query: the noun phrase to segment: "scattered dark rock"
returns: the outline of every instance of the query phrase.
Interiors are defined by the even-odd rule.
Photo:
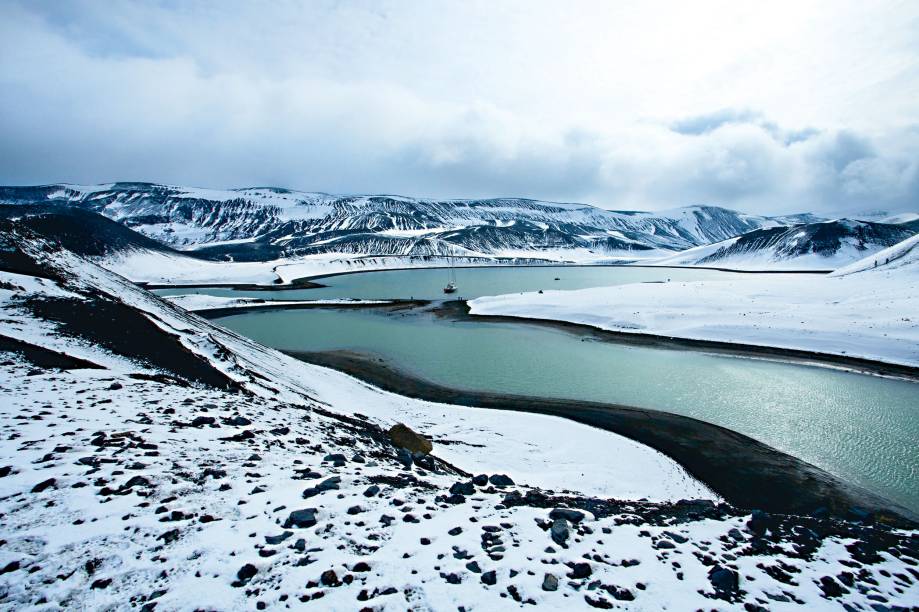
[[[281,543],[292,536],[294,532],[285,531],[280,534],[272,536],[265,536],[266,543],[270,545],[277,545]]]
[[[569,572],[568,577],[574,579],[582,579],[588,577],[592,574],[592,569],[589,563],[580,562],[582,563],[575,563],[571,564],[571,572]]]
[[[21,566],[19,561],[12,561],[5,566],[0,569],[0,575],[8,573],[19,570]]]
[[[542,590],[547,591],[556,591],[558,588],[558,581],[557,577],[552,574],[546,573],[542,585]]]
[[[848,592],[844,587],[829,576],[824,576],[820,578],[819,586],[825,598],[832,598],[839,597]]]
[[[492,570],[482,573],[481,578],[481,582],[487,585],[495,585],[497,580],[496,577],[496,572],[493,570]]]
[[[577,524],[584,519],[585,515],[582,511],[559,508],[555,508],[550,512],[549,517],[551,520],[564,519],[573,524]]]
[[[451,487],[449,491],[452,494],[456,494],[470,496],[475,494],[475,485],[470,481],[465,483],[459,482],[454,483]]]
[[[566,520],[561,518],[553,521],[550,530],[550,534],[553,541],[560,545],[564,545],[570,536],[569,526]]]
[[[31,489],[31,493],[41,493],[47,489],[52,487],[56,488],[56,481],[54,478],[50,478],[37,484]]]
[[[322,573],[320,577],[320,584],[331,587],[332,586],[337,586],[341,584],[339,580],[335,571],[330,569]]]
[[[216,423],[216,419],[214,417],[206,416],[196,416],[191,422],[191,427],[200,427],[213,425]]]
[[[373,497],[377,495],[380,491],[380,487],[376,485],[371,485],[362,493],[366,497]]]
[[[739,576],[737,572],[728,568],[716,564],[709,570],[708,577],[717,595],[722,598],[729,598],[739,591]]]
[[[313,508],[308,508],[291,512],[282,527],[286,529],[291,527],[302,528],[308,528],[317,524],[316,515],[319,509]]]
[[[237,573],[237,577],[239,582],[239,586],[243,585],[247,583],[257,574],[258,570],[254,565],[247,563],[240,568]]]
[[[341,478],[337,476],[327,478],[327,479],[316,485],[305,490],[302,495],[303,499],[308,498],[330,490],[336,490],[340,488]]]
[[[514,482],[511,478],[506,475],[502,474],[495,474],[490,476],[488,480],[492,485],[500,487],[507,486],[513,486]]]

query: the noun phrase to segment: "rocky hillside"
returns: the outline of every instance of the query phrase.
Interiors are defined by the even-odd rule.
[[[812,516],[790,516],[738,509],[719,500],[667,458],[627,440],[560,419],[432,404],[384,394],[336,373],[303,364],[202,320],[12,222],[0,222],[0,587],[2,608],[279,609],[310,603],[323,610],[388,609],[496,609],[534,603],[554,609],[632,607],[647,609],[803,607],[821,609],[911,606],[919,599],[917,532],[892,529],[869,512],[853,509],[835,518],[817,508]],[[428,440],[393,425],[400,419]]]
[[[889,224],[842,219],[838,220],[758,229],[724,241],[692,249],[661,259],[657,263],[668,265],[692,265],[737,268],[766,269],[813,269],[832,270],[859,260],[900,242],[914,235],[917,230],[908,224]]]
[[[759,228],[817,219],[811,215],[772,218],[744,214],[713,206],[693,206],[662,213],[605,210],[591,206],[520,199],[437,200],[387,196],[341,196],[267,188],[209,190],[140,183],[119,183],[93,186],[53,185],[34,187],[0,187],[0,203],[56,203],[97,212],[172,247],[197,250],[202,255],[219,260],[231,255],[236,261],[273,259],[283,256],[333,252],[384,255],[530,256],[541,251],[580,251],[598,258],[603,256],[640,257],[659,251],[677,251],[722,240]]]

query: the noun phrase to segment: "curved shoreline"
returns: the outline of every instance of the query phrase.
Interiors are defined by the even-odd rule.
[[[627,332],[607,330],[585,324],[551,319],[521,317],[508,315],[483,315],[471,314],[466,300],[447,301],[432,311],[436,314],[460,321],[464,321],[528,324],[556,329],[601,341],[622,344],[670,349],[683,349],[745,357],[758,357],[783,362],[820,367],[834,367],[857,373],[904,379],[919,383],[919,367],[865,358],[797,349],[710,340],[694,339],[636,332]]]
[[[306,276],[293,279],[288,283],[261,284],[253,283],[209,283],[203,282],[183,284],[159,284],[136,280],[135,284],[148,290],[194,288],[223,288],[239,290],[268,291],[277,291],[301,289],[321,288],[327,286],[313,281],[320,279],[354,274],[378,272],[415,270],[446,269],[448,265],[436,266],[413,266],[340,271]],[[747,270],[708,266],[693,266],[659,265],[624,263],[602,263],[598,264],[564,263],[545,260],[546,264],[491,264],[460,266],[460,268],[547,268],[551,267],[566,268],[602,268],[606,267],[623,268],[678,269],[719,271],[729,273],[775,275],[773,274],[814,275],[826,275],[834,270]]]
[[[836,517],[846,517],[853,507],[872,511],[883,520],[905,525],[919,521],[919,515],[858,486],[847,483],[819,468],[737,432],[693,418],[660,411],[614,404],[470,391],[447,387],[418,378],[390,366],[371,356],[347,351],[312,352],[284,351],[288,355],[309,363],[338,370],[387,391],[418,399],[462,406],[528,412],[561,417],[618,434],[648,446],[669,457],[733,506],[746,509],[758,509],[785,514],[809,514],[823,508]]]
[[[374,302],[368,301],[349,303],[345,302],[313,303],[302,303],[286,304],[280,303],[256,304],[230,307],[219,307],[188,311],[207,319],[215,319],[238,314],[243,314],[255,312],[267,312],[281,310],[319,309],[390,309],[394,311],[410,308],[426,306],[430,304],[430,300],[390,300]]]

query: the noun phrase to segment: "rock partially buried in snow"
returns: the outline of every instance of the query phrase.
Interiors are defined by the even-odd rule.
[[[739,576],[737,572],[733,570],[716,564],[709,572],[708,577],[717,595],[723,598],[729,598],[739,590]]]
[[[414,431],[402,423],[398,423],[391,428],[388,432],[390,440],[396,447],[403,448],[415,453],[429,454],[433,449],[433,445],[430,440]]]
[[[550,530],[550,534],[553,541],[560,545],[564,545],[569,537],[569,526],[567,520],[560,518],[553,521]]]
[[[513,486],[514,482],[511,478],[504,474],[494,474],[489,477],[489,482],[494,485],[499,487],[508,486]]]
[[[285,529],[292,527],[301,528],[309,528],[317,524],[316,515],[319,509],[313,508],[308,508],[291,512],[283,525]]]
[[[551,574],[545,574],[544,579],[542,585],[542,590],[547,591],[556,591],[558,588],[558,579],[555,575]]]
[[[585,515],[583,512],[575,510],[560,508],[555,508],[550,512],[549,517],[551,520],[564,519],[573,524],[577,524],[584,519]]]

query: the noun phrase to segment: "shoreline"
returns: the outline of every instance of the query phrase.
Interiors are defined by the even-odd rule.
[[[787,514],[808,515],[822,508],[838,518],[845,518],[854,507],[874,512],[881,520],[898,524],[919,522],[919,515],[860,487],[846,482],[813,465],[732,430],[689,417],[656,410],[604,403],[462,390],[444,386],[415,377],[366,354],[344,351],[313,352],[282,351],[289,355],[306,362],[340,371],[386,391],[421,400],[471,407],[535,413],[570,419],[576,422],[612,432],[652,448],[677,462],[691,475],[735,507]]]
[[[310,275],[293,279],[288,283],[263,284],[251,283],[210,283],[202,282],[183,284],[173,284],[151,283],[144,281],[135,281],[136,285],[149,290],[195,288],[223,288],[239,290],[268,291],[279,291],[301,289],[321,288],[327,286],[313,281],[320,279],[354,274],[378,272],[438,269],[445,269],[451,267],[446,265],[436,266],[414,266],[353,270]],[[792,274],[797,275],[826,275],[834,270],[747,270],[708,266],[688,266],[621,263],[605,263],[593,264],[557,262],[546,260],[546,264],[491,264],[460,266],[458,268],[538,268],[555,267],[564,268],[581,267],[601,268],[605,267],[704,270],[756,275]],[[366,256],[370,257],[384,257],[382,256]]]
[[[303,303],[285,304],[281,303],[255,304],[232,307],[220,307],[187,311],[210,320],[237,314],[283,310],[318,309],[355,309],[370,308],[389,309],[396,311],[408,308],[424,307],[430,304],[429,300],[415,299],[417,300],[390,300],[375,302],[368,301],[352,303],[343,302],[339,303]]]
[[[832,367],[856,373],[903,379],[919,383],[919,367],[859,357],[771,346],[686,338],[636,332],[627,332],[607,330],[585,324],[549,319],[520,317],[508,315],[483,315],[471,314],[466,300],[456,300],[443,303],[432,310],[436,315],[451,318],[458,321],[465,321],[525,324],[553,328],[600,341],[637,346],[689,350],[751,358],[762,358],[775,361],[820,367]]]

